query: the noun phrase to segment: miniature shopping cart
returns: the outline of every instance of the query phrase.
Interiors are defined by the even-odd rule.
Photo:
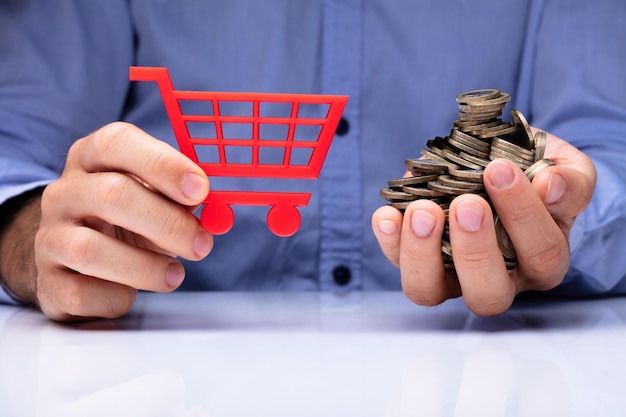
[[[348,98],[344,96],[293,94],[236,93],[201,91],[180,91],[174,90],[167,68],[151,67],[130,67],[130,81],[153,81],[157,83],[180,150],[202,168],[208,176],[272,178],[317,179]],[[267,216],[267,226],[277,236],[289,236],[296,232],[300,225],[300,214],[296,206],[307,206],[311,193],[287,192],[210,190],[199,217],[203,225],[210,233],[223,234],[230,230],[234,222],[234,215],[231,205],[271,206]],[[245,148],[250,150],[250,161],[231,160],[227,152],[234,148]],[[261,133],[264,127],[285,127],[285,138],[264,138]],[[230,114],[223,111],[224,104],[246,105],[252,108],[249,114]],[[259,155],[266,150],[280,150],[282,161],[265,162]],[[315,106],[328,110],[320,117],[308,117],[302,115],[300,109]],[[205,111],[198,113],[196,109],[190,114],[181,106],[188,103],[206,105]],[[314,132],[313,139],[297,140],[296,131],[308,128]],[[288,109],[280,114],[264,114],[263,107],[274,105]],[[246,127],[250,137],[243,137],[240,133],[230,136],[233,127]],[[311,156],[304,163],[293,156],[304,150]],[[207,129],[190,135],[190,125],[205,125]]]

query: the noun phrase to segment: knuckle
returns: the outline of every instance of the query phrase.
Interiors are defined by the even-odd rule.
[[[129,204],[130,200],[128,195],[131,187],[134,185],[133,180],[129,177],[125,175],[116,173],[109,173],[103,177],[99,185],[99,199],[103,206],[108,208],[119,209],[125,207]]]
[[[94,153],[99,157],[106,160],[110,159],[120,152],[123,152],[123,149],[131,134],[132,128],[131,124],[124,122],[114,122],[104,126],[92,134],[91,139],[91,143]]]
[[[189,224],[185,215],[179,211],[175,210],[167,210],[161,219],[160,226],[162,235],[169,239],[177,240],[194,235],[189,226]]]
[[[489,265],[491,260],[490,253],[486,251],[479,248],[473,247],[475,248],[455,248],[454,254],[454,258],[456,263],[463,264],[463,268],[469,270],[475,270],[480,269],[485,267],[485,265]]]
[[[157,175],[162,172],[165,167],[171,164],[172,160],[172,154],[171,154],[161,147],[153,147],[152,151],[146,157],[145,165],[150,171],[150,175]]]
[[[84,316],[86,311],[89,309],[90,301],[85,286],[76,281],[72,281],[72,285],[66,287],[64,295],[62,297],[62,301],[63,305],[62,308],[65,313],[71,316]]]
[[[123,288],[121,286],[121,291],[116,292],[114,297],[112,293],[102,297],[100,301],[101,306],[101,310],[98,315],[104,318],[111,319],[119,317],[127,313],[132,307],[136,297],[135,298],[136,291],[129,287]]]
[[[50,183],[44,188],[40,202],[41,209],[43,214],[48,213],[54,213],[58,212],[58,208],[60,207],[67,197],[68,191],[63,180],[59,179]]]
[[[65,256],[62,257],[65,259],[66,266],[79,272],[84,270],[87,266],[92,265],[99,255],[101,248],[95,234],[79,233],[74,233],[74,235],[66,240],[63,245]]]
[[[530,252],[524,256],[524,269],[531,275],[536,275],[540,276],[553,273],[555,271],[563,269],[569,262],[569,249],[566,244],[560,240],[554,240],[540,247],[533,248]]]

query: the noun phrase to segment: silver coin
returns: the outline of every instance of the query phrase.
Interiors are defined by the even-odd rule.
[[[516,258],[516,253],[510,238],[499,217],[496,215],[494,220],[494,224],[495,230],[498,246],[503,256],[507,258]]]
[[[402,191],[394,190],[388,187],[385,187],[380,190],[380,196],[384,199],[388,200],[401,201],[414,200],[415,196]]]
[[[456,101],[459,103],[467,103],[486,100],[496,98],[500,96],[500,91],[496,89],[481,89],[477,90],[473,90],[456,95]]]
[[[489,151],[484,151],[476,149],[476,148],[461,142],[451,137],[448,142],[453,146],[458,149],[459,153],[462,151],[480,158],[487,158],[489,155]]]
[[[492,148],[500,148],[520,157],[524,157],[524,158],[534,162],[535,155],[535,151],[526,149],[513,143],[498,137],[494,137],[491,143]]]
[[[482,183],[483,179],[483,175],[484,171],[481,169],[473,169],[469,170],[457,169],[450,169],[449,174],[455,178],[469,181],[480,182]]]
[[[407,185],[412,186],[410,185],[415,185],[425,183],[429,181],[436,180],[439,175],[435,174],[431,175],[427,175],[407,177],[388,181],[389,188],[400,187]]]
[[[466,189],[473,191],[484,190],[484,184],[476,182],[461,180],[450,175],[440,175],[437,180],[440,183],[447,186]]]
[[[449,193],[447,193],[436,190],[430,188],[422,187],[417,187],[405,186],[401,188],[403,192],[413,196],[424,197],[440,197],[445,195]]]
[[[459,168],[459,166],[444,158],[425,148],[421,148],[421,152],[426,158],[431,159],[436,162],[440,164],[444,165],[448,167],[448,171],[450,169],[455,169]],[[445,150],[441,151],[445,153]]]
[[[484,139],[489,138],[506,135],[512,133],[516,131],[515,125],[511,125],[505,123],[505,124],[493,128],[489,128],[484,130],[477,136]]]
[[[470,169],[480,169],[482,168],[478,165],[474,164],[462,158],[457,154],[453,152],[447,151],[444,150],[443,153],[445,158],[454,163],[458,165],[456,166],[461,166]]]
[[[514,125],[518,127],[522,130],[518,132],[517,139],[521,141],[519,145],[527,149],[531,149],[534,147],[533,142],[534,141],[532,132],[528,123],[525,117],[519,110],[515,109],[516,110],[511,111],[511,119]]]
[[[484,168],[492,161],[487,158],[481,158],[468,154],[464,152],[460,152],[459,156],[464,159],[483,168]]]
[[[542,131],[538,131],[534,136],[534,142],[535,150],[534,161],[536,162],[544,158],[545,151],[547,143],[547,136],[546,132]]]
[[[467,188],[463,188],[445,185],[437,181],[432,181],[428,183],[428,188],[432,190],[446,194],[453,195],[459,195],[469,193],[473,190]]]
[[[524,171],[524,173],[531,183],[535,176],[542,170],[550,166],[556,165],[549,159],[544,158],[536,162]]]
[[[405,164],[408,170],[413,171],[418,171],[423,173],[442,174],[446,173],[448,170],[448,165],[442,164],[438,162],[431,159],[419,158],[421,159],[406,159]]]

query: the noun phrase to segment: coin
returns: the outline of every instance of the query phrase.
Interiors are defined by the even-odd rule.
[[[494,221],[494,225],[498,246],[500,250],[504,257],[511,259],[516,258],[516,253],[512,243],[508,234],[501,221],[500,220],[499,216],[495,216]]]
[[[443,174],[448,171],[448,166],[444,164],[439,163],[431,159],[406,159],[405,164],[409,170],[417,170],[423,173]]]
[[[438,179],[438,174],[428,175],[408,177],[388,181],[389,188],[400,187],[407,185],[415,185],[425,183]]]
[[[534,157],[534,161],[536,162],[544,158],[545,151],[547,142],[547,136],[546,132],[542,131],[537,131],[534,137],[535,153]]]
[[[536,162],[524,171],[524,173],[528,179],[532,182],[533,178],[537,175],[536,174],[545,168],[556,165],[549,159],[542,159]]]
[[[390,200],[398,201],[399,200],[412,200],[414,199],[413,195],[407,193],[402,191],[394,190],[388,187],[380,189],[380,196],[385,199]]]
[[[482,183],[483,173],[484,171],[481,169],[471,169],[467,170],[461,169],[452,169],[448,171],[450,175],[456,178],[469,181],[478,182]]]
[[[500,96],[500,91],[496,89],[480,89],[478,90],[474,90],[462,93],[456,96],[456,101],[459,103],[469,103],[475,101],[479,101],[492,99]]]
[[[499,119],[511,96],[495,89],[482,89],[459,94],[455,97],[459,108],[458,119],[454,121],[449,136],[438,136],[425,142],[427,147],[420,150],[423,157],[405,160],[406,167],[414,176],[388,181],[388,186],[381,189],[381,197],[387,200],[390,205],[404,211],[413,200],[428,199],[439,205],[444,211],[446,218],[442,235],[442,259],[445,268],[455,268],[449,237],[448,211],[450,203],[458,194],[472,193],[485,199],[492,208],[497,241],[507,269],[514,269],[517,263],[516,253],[510,239],[485,191],[483,181],[484,169],[493,158],[505,158],[514,162],[523,169],[525,174],[531,181],[542,169],[554,165],[552,161],[544,157],[547,134],[539,131],[533,136],[527,121],[523,114],[518,110],[511,111],[511,124]]]
[[[515,109],[516,110],[511,111],[511,119],[514,125],[519,127],[522,131],[517,132],[516,138],[520,141],[519,145],[527,149],[530,149],[534,147],[533,143],[531,143],[533,140],[533,136],[528,123],[525,117],[519,110]]]
[[[461,180],[457,178],[455,178],[450,175],[440,175],[437,180],[440,183],[447,186],[465,189],[475,191],[484,189],[484,184],[482,183]]]

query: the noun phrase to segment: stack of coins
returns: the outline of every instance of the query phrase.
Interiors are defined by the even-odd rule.
[[[539,171],[554,164],[544,157],[547,133],[540,131],[533,135],[525,118],[519,110],[511,110],[511,123],[503,121],[500,117],[510,98],[510,94],[502,93],[496,89],[471,90],[455,97],[459,107],[459,116],[448,136],[435,138],[427,141],[427,147],[421,150],[422,157],[418,159],[406,159],[405,164],[412,176],[388,181],[388,186],[381,189],[380,194],[390,205],[403,211],[413,201],[419,199],[428,199],[440,205],[446,215],[446,222],[442,239],[442,254],[445,268],[454,268],[453,257],[449,238],[448,217],[449,204],[455,196],[467,193],[479,194],[489,202],[489,198],[484,189],[483,178],[483,170],[491,160],[498,158],[507,158],[517,164],[531,181]],[[507,233],[494,210],[494,223],[498,244],[508,269],[513,269],[517,262],[516,253]]]

